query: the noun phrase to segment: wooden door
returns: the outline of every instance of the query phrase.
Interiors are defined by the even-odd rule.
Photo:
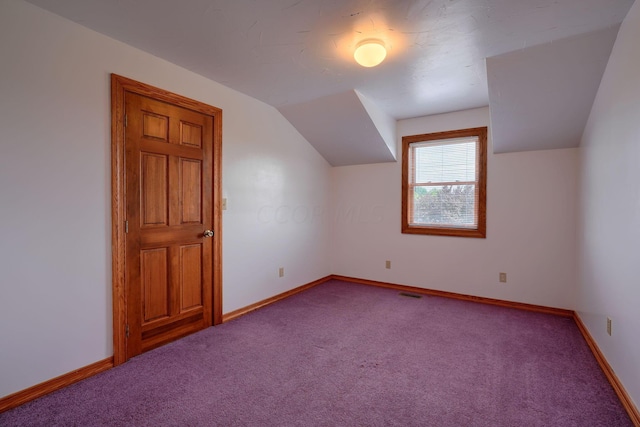
[[[124,125],[126,214],[125,244],[126,342],[126,359],[170,341],[212,325],[212,292],[213,240],[210,232],[213,228],[212,208],[213,132],[213,118],[209,115],[127,91],[124,96],[125,121]]]

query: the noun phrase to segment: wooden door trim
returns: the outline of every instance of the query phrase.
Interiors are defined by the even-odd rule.
[[[222,150],[222,110],[194,100],[111,73],[111,142],[112,230],[112,273],[114,366],[126,362],[126,339],[125,335],[126,319],[125,266],[125,221],[126,217],[124,139],[125,92],[130,92],[199,112],[213,117],[213,192],[212,197],[214,234],[213,239],[213,293],[213,325],[222,324],[222,209],[221,172]]]

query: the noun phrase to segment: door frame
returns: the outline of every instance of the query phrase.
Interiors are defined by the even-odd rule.
[[[125,224],[126,216],[124,138],[125,110],[125,93],[130,92],[202,113],[213,118],[213,184],[212,189],[213,229],[215,233],[213,237],[213,267],[212,288],[213,325],[222,324],[222,188],[221,184],[222,138],[222,110],[218,108],[115,74],[111,74],[111,165],[112,273],[114,366],[124,363],[126,359],[126,310],[125,267],[126,251]]]

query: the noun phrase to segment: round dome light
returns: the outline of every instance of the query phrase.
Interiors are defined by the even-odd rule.
[[[358,64],[364,67],[373,67],[380,64],[385,58],[387,53],[383,42],[379,40],[369,39],[359,43],[356,48],[354,54],[354,58]]]

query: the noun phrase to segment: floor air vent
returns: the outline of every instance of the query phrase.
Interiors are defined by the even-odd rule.
[[[421,295],[413,294],[402,292],[400,292],[399,295],[405,297],[417,299],[423,298],[422,297]]]

